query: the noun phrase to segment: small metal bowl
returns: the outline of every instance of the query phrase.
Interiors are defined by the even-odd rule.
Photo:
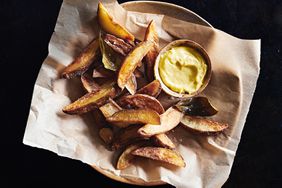
[[[160,52],[156,59],[154,70],[155,78],[160,81],[163,90],[168,94],[175,97],[184,98],[189,98],[197,95],[203,91],[205,89],[209,82],[211,77],[212,68],[210,59],[205,49],[199,44],[193,41],[184,39],[180,39],[182,40],[176,40],[170,43],[163,48]],[[207,70],[202,84],[200,88],[196,91],[192,93],[179,93],[172,90],[167,86],[165,84],[162,80],[159,73],[159,64],[161,55],[163,54],[174,47],[178,47],[176,46],[187,46],[196,50],[204,59],[207,66]]]

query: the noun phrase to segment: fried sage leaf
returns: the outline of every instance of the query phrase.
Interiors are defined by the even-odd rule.
[[[107,121],[119,127],[126,127],[130,124],[148,124],[146,123],[155,124],[160,124],[160,117],[158,113],[153,110],[147,109],[139,109],[133,110],[135,109],[131,109],[127,110],[121,110],[117,112],[111,116],[107,118]]]
[[[98,39],[94,39],[78,56],[71,64],[66,67],[62,73],[62,77],[65,78],[69,79],[75,76],[77,76],[81,75],[85,72],[87,71],[90,66],[100,53],[99,52],[99,41]]]
[[[177,110],[172,107],[170,107],[170,108],[166,110],[166,112],[160,115],[161,123],[160,125],[152,124],[147,124],[145,125],[141,128],[138,131],[139,134],[145,137],[150,137],[154,135],[164,133],[169,131],[176,127],[180,122],[183,116],[183,114]]]
[[[135,93],[139,94],[144,94],[157,98],[161,91],[161,85],[159,81],[157,80],[155,80],[150,83],[146,85],[140,89]]]
[[[163,134],[159,134],[155,135],[151,138],[153,138],[153,140],[157,146],[163,147],[171,149],[175,149],[175,145],[169,137],[164,133]]]
[[[182,156],[177,152],[176,151],[165,148],[157,147],[142,147],[133,151],[132,154],[135,155],[152,159],[167,163],[180,167],[185,167],[186,165]]]
[[[137,149],[143,146],[144,144],[144,142],[138,142],[140,143],[133,144],[129,146],[123,151],[118,160],[116,167],[118,170],[122,170],[127,168],[131,165],[134,158],[135,158],[137,157],[133,155],[130,153]]]
[[[213,133],[220,132],[228,128],[228,124],[221,123],[214,121],[202,118],[189,116],[188,117],[187,115],[182,118],[181,123],[184,127],[197,132],[204,133]]]
[[[214,115],[218,112],[216,109],[210,102],[207,97],[193,97],[195,98],[186,99],[179,102],[178,102],[176,106],[179,110],[187,115],[194,116],[210,116]]]
[[[116,71],[118,68],[120,64],[120,61],[116,54],[111,47],[108,46],[104,41],[102,37],[102,32],[100,32],[99,37],[99,41],[100,49],[102,56],[102,62],[105,68],[110,70],[112,71]]]
[[[159,40],[158,33],[157,33],[154,21],[152,20],[149,24],[146,31],[144,41],[152,41],[154,44],[153,48],[146,54],[145,58],[146,72],[148,80],[150,81],[154,80],[154,69],[155,61],[159,53]]]
[[[135,46],[135,47],[124,59],[118,73],[118,77],[117,81],[118,85],[121,89],[123,89],[133,73],[143,58],[153,46],[153,43],[150,41],[144,41]]]
[[[108,12],[101,2],[99,2],[98,7],[98,11],[97,15],[99,24],[102,29],[106,32],[116,36],[123,39],[127,40],[134,41],[135,38],[134,37],[127,29],[115,22],[114,22],[113,18]]]
[[[135,108],[147,109],[151,109],[155,111],[160,114],[164,113],[164,109],[161,103],[155,98],[148,95],[142,94],[136,94],[134,95],[128,95],[121,97],[121,98],[118,102],[120,105],[124,107],[129,106]]]
[[[63,112],[67,113],[68,114],[80,114],[88,112],[104,104],[110,97],[113,98],[119,93],[119,89],[116,87],[112,87],[114,86],[110,85],[106,87],[101,89],[97,92],[92,92],[88,93],[74,102],[69,105],[68,105],[63,108]]]

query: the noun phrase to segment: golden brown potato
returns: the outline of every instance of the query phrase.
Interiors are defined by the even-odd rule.
[[[119,93],[119,89],[118,88],[111,85],[110,85],[107,87],[103,88],[97,92],[94,92],[88,93],[74,102],[69,105],[68,105],[63,108],[63,112],[67,113],[68,114],[80,114],[88,112],[104,104],[110,97],[113,98]]]
[[[176,151],[165,148],[157,147],[142,147],[133,151],[132,154],[135,155],[152,159],[167,163],[180,167],[185,167],[186,165],[182,156],[177,152]]]
[[[117,150],[128,145],[137,141],[143,140],[147,138],[145,138],[141,136],[137,132],[140,127],[142,127],[139,125],[135,125],[137,126],[130,126],[123,129],[121,129],[115,134],[114,139],[112,146],[113,151],[114,150]]]
[[[122,109],[115,101],[110,98],[108,103],[105,104],[99,108],[102,113],[103,114],[105,118],[107,118],[111,116]]]
[[[71,64],[66,67],[62,73],[62,77],[65,78],[69,79],[75,76],[77,76],[81,75],[85,72],[87,71],[90,66],[100,53],[99,46],[99,41],[98,39],[94,39],[81,53]]]
[[[99,128],[100,129],[104,127],[108,124],[105,117],[103,115],[99,109],[94,109],[92,112],[93,115],[92,115],[94,122],[95,127]]]
[[[175,146],[171,139],[164,133],[160,134],[158,134],[153,136],[153,138],[152,136],[153,140],[157,146],[163,147],[171,149],[175,149]]]
[[[107,144],[110,144],[112,142],[113,138],[113,130],[110,128],[105,128],[105,127],[99,130],[99,135],[102,140]]]
[[[137,87],[137,83],[136,78],[134,74],[132,74],[125,86],[128,91],[131,95],[134,95],[136,93]]]
[[[197,117],[193,117],[187,115],[182,118],[181,123],[184,127],[189,129],[190,130],[195,131],[201,133],[215,133],[220,132],[228,128],[228,124],[221,123],[214,121],[202,118]]]
[[[148,95],[142,94],[136,94],[134,95],[127,95],[120,98],[120,100],[118,100],[118,103],[123,107],[129,106],[135,108],[147,109],[151,109],[155,111],[160,114],[164,113],[164,109],[161,103],[155,98]]]
[[[110,117],[109,116],[106,120],[112,124],[122,128],[122,127],[126,127],[130,124],[145,124],[149,123],[152,124],[156,124],[156,125],[160,124],[160,117],[158,113],[156,111],[148,109],[135,109],[137,110],[131,109],[127,109],[129,110],[121,110],[117,112]]]
[[[135,40],[134,36],[128,31],[127,30],[127,29],[115,22],[114,22],[113,18],[108,12],[101,2],[99,2],[98,7],[98,11],[97,15],[99,24],[102,29],[107,33],[111,34],[123,39],[133,41]]]
[[[148,80],[149,81],[153,81],[154,79],[154,69],[155,61],[158,55],[159,51],[159,42],[158,33],[157,33],[154,21],[152,20],[149,24],[146,31],[144,41],[151,41],[154,43],[154,47],[149,51],[145,57],[146,72]]]
[[[118,160],[116,167],[118,170],[122,170],[127,168],[132,164],[132,160],[136,157],[135,156],[131,154],[131,152],[139,148],[143,145],[145,144],[142,142],[140,143],[133,144],[129,146],[123,151]]]
[[[157,80],[155,80],[153,81],[137,91],[136,93],[139,94],[144,94],[157,98],[160,93],[162,88],[161,89],[161,85],[159,81]]]
[[[98,92],[101,88],[94,80],[92,77],[86,74],[83,74],[81,77],[81,81],[84,88],[87,92]]]
[[[124,89],[125,86],[133,73],[137,67],[139,63],[148,52],[153,46],[153,43],[150,41],[145,41],[140,43],[139,43],[124,59],[122,63],[121,67],[118,73],[118,77],[117,81],[118,85],[121,89]]]
[[[145,137],[150,137],[154,135],[164,133],[169,131],[176,127],[180,122],[183,116],[183,114],[174,108],[172,107],[170,107],[170,108],[166,110],[166,112],[161,115],[160,114],[161,119],[161,123],[160,125],[148,124],[145,125],[141,128],[138,131],[139,134]]]

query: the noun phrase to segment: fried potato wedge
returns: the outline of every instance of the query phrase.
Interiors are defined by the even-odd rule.
[[[99,135],[102,140],[107,144],[111,144],[111,143],[113,140],[113,130],[110,128],[104,128],[106,127],[102,128],[99,130]]]
[[[115,77],[115,72],[108,69],[104,68],[104,66],[100,66],[95,68],[94,67],[92,77],[95,78],[111,78]]]
[[[182,118],[184,115],[173,107],[170,107],[170,108],[166,110],[166,112],[161,115],[160,114],[161,124],[158,125],[154,124],[147,124],[138,130],[138,133],[142,136],[146,137],[150,137],[154,135],[164,133],[169,131],[176,127],[180,122]]]
[[[99,85],[99,84],[96,83],[92,77],[86,74],[83,74],[81,77],[81,81],[84,88],[87,92],[96,92],[100,90],[101,89]]]
[[[98,6],[98,10],[97,14],[98,20],[100,26],[105,32],[116,36],[123,39],[133,41],[135,40],[135,38],[127,29],[115,22],[114,22],[113,18],[108,12],[101,2],[99,2]]]
[[[102,113],[103,114],[105,118],[107,118],[111,116],[122,109],[115,101],[110,98],[109,97],[109,102],[105,104],[99,108]]]
[[[182,118],[181,123],[184,127],[189,129],[190,130],[195,131],[201,133],[215,133],[220,132],[228,128],[228,124],[221,123],[214,121],[202,118],[197,117],[193,117],[187,115]]]
[[[99,46],[99,41],[98,39],[94,39],[80,54],[71,64],[66,67],[62,73],[62,77],[65,78],[69,79],[75,76],[77,76],[81,75],[85,72],[87,71],[90,66],[100,53]]]
[[[134,95],[128,95],[121,97],[119,101],[118,102],[122,107],[129,106],[135,108],[147,109],[151,109],[155,111],[160,114],[164,113],[165,110],[164,109],[161,103],[155,98],[148,95],[142,94],[136,94]]]
[[[159,81],[157,80],[155,80],[150,83],[146,85],[140,89],[135,93],[140,94],[145,94],[156,98],[160,94],[162,87],[161,89],[161,85]]]
[[[99,109],[94,109],[92,112],[93,116],[92,116],[94,121],[95,127],[99,128],[100,129],[106,126],[107,124],[106,118],[105,118]]]
[[[155,144],[158,146],[171,149],[175,149],[175,145],[169,137],[164,133],[162,134],[158,134],[152,137]]]
[[[145,59],[146,72],[148,81],[153,81],[154,79],[154,69],[155,61],[159,53],[159,39],[155,24],[153,20],[149,23],[149,24],[146,31],[144,41],[152,41],[154,44],[153,48],[146,54]]]
[[[119,93],[119,89],[118,88],[111,85],[110,85],[107,87],[103,88],[97,92],[94,92],[88,93],[74,102],[68,105],[63,108],[63,112],[67,113],[68,114],[80,114],[88,112],[102,105],[107,102],[107,101],[110,97],[113,98]]]
[[[125,56],[132,50],[134,46],[128,43],[122,39],[118,38],[113,35],[107,34],[106,33],[103,37],[104,40],[107,45],[111,47],[114,51],[123,56]]]
[[[150,41],[143,41],[145,42],[140,42],[124,59],[122,63],[121,67],[118,73],[118,77],[117,81],[118,85],[121,89],[125,89],[124,88],[131,76],[137,67],[139,63],[148,52],[149,51],[150,51],[153,46],[153,43]]]
[[[127,147],[122,153],[119,158],[117,162],[116,168],[119,170],[122,170],[127,168],[132,164],[132,160],[137,156],[135,156],[130,153],[137,149],[143,146],[144,144],[144,142],[142,142],[140,143],[133,144]]]
[[[156,160],[174,165],[180,167],[185,167],[186,165],[182,156],[177,152],[176,151],[165,148],[157,147],[142,147],[133,151],[132,154],[138,156],[149,158],[155,160]]]
[[[135,142],[138,141],[147,139],[141,136],[137,132],[141,125],[137,125],[135,126],[130,126],[123,129],[121,129],[116,133],[115,133],[113,142],[112,147],[113,150],[117,150]]]
[[[130,109],[126,110],[121,110],[117,112],[111,116],[106,119],[106,120],[114,125],[115,125],[122,128],[122,127],[126,127],[130,124],[148,124],[146,123],[155,124],[160,124],[160,117],[158,113],[156,111],[148,109]]]
[[[128,92],[132,95],[134,95],[136,93],[137,87],[137,82],[136,78],[134,74],[132,74],[130,78],[126,84],[125,86]]]

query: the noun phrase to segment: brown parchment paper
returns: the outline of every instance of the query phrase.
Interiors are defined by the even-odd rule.
[[[177,145],[176,150],[182,154],[187,164],[185,168],[172,168],[150,160],[144,160],[123,171],[115,170],[114,154],[106,149],[99,138],[97,128],[93,122],[93,117],[91,113],[80,116],[72,116],[62,113],[62,108],[82,95],[83,91],[79,79],[65,80],[59,78],[59,72],[75,58],[79,53],[94,37],[98,36],[98,27],[96,16],[98,0],[64,0],[59,15],[56,26],[49,45],[49,54],[42,65],[35,86],[27,124],[23,140],[24,144],[52,151],[59,155],[82,161],[90,165],[94,165],[113,174],[128,178],[139,178],[145,181],[164,181],[179,188],[186,187],[192,188],[199,187],[221,187],[228,178],[240,139],[241,134],[256,86],[256,82],[259,74],[260,46],[260,40],[241,40],[216,29],[178,20],[162,15],[148,14],[126,11],[114,0],[101,0],[117,22],[123,25],[139,39],[143,39],[145,29],[150,20],[155,19],[162,46],[177,38],[186,38],[196,41],[206,48],[211,59],[213,70],[212,78],[209,85],[201,95],[207,96],[218,109],[219,113],[212,119],[227,123],[231,126],[225,133],[217,136],[200,136],[183,131],[182,127],[177,127],[172,134]]]

